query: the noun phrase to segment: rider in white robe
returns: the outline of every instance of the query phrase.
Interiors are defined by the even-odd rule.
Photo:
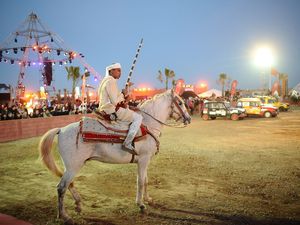
[[[106,75],[99,86],[98,92],[99,96],[99,111],[103,111],[117,121],[123,121],[131,123],[129,129],[127,136],[123,144],[124,150],[125,150],[133,154],[136,154],[134,147],[132,145],[133,140],[140,127],[142,120],[142,116],[131,110],[127,107],[124,108],[117,105],[126,100],[125,99],[129,97],[126,89],[120,92],[118,88],[117,81],[121,75],[121,66],[118,62],[106,67]]]

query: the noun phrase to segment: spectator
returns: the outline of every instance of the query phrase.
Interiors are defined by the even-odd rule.
[[[87,106],[86,97],[79,107],[79,111],[83,114],[87,114]]]

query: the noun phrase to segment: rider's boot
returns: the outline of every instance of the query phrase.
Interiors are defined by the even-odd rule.
[[[123,150],[135,155],[137,155],[137,154],[133,145],[132,144],[133,141],[135,136],[140,128],[140,127],[142,120],[142,116],[136,113],[134,113],[133,117],[133,121],[130,126],[129,129],[127,136],[124,142],[123,143]]]

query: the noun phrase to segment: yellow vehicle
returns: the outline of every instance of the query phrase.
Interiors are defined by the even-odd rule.
[[[271,105],[278,108],[280,112],[284,111],[288,111],[289,107],[289,104],[287,103],[283,103],[279,101],[274,97],[270,96],[257,96],[261,101],[263,105]]]
[[[278,108],[271,105],[264,105],[262,104],[260,99],[258,98],[242,98],[237,101],[237,107],[240,108],[244,108],[246,111],[247,115],[251,115],[269,118],[272,117],[276,117],[278,113]]]

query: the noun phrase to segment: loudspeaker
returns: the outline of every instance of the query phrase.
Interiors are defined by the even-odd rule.
[[[44,84],[47,84],[45,85],[50,86],[53,79],[52,78],[52,62],[44,62],[44,76],[45,74],[44,80]]]

